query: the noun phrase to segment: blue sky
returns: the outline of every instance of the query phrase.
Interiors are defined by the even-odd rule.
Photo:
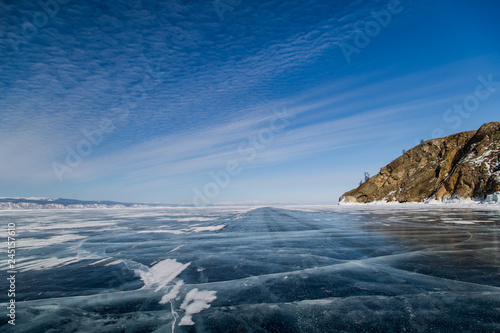
[[[0,196],[32,196],[140,202],[189,203],[336,203],[340,194],[357,186],[365,171],[372,174],[420,141],[480,127],[485,122],[500,121],[500,26],[498,1],[320,1],[172,0],[130,1],[60,0],[40,1],[0,1]]]

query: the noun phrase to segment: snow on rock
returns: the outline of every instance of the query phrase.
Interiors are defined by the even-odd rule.
[[[495,193],[488,195],[485,200],[486,203],[500,203],[500,192],[495,192]]]

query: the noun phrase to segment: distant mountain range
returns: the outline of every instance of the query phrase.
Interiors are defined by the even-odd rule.
[[[18,210],[41,209],[87,209],[128,208],[141,208],[164,207],[195,207],[195,204],[174,204],[152,203],[129,203],[110,201],[86,201],[73,199],[55,198],[25,197],[0,197],[0,210]],[[265,204],[264,202],[222,202],[216,204],[208,205],[213,207],[220,206],[261,206]],[[277,202],[276,205],[289,205],[289,203]]]
[[[464,132],[424,142],[410,150],[381,169],[379,173],[362,184],[357,188],[345,193],[339,198],[340,203],[368,203],[376,201],[395,202],[438,202],[469,199],[493,202],[499,202],[500,196],[500,122],[493,122],[482,125],[479,130]]]
[[[54,198],[0,198],[0,210],[34,209],[94,209],[117,208],[140,208],[164,206],[174,207],[179,205],[152,204],[132,203],[126,203],[110,201],[85,201],[72,199]]]

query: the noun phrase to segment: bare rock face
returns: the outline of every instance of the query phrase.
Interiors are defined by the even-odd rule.
[[[479,130],[459,133],[447,137],[429,140],[415,147],[381,169],[380,173],[371,178],[357,188],[346,193],[339,199],[341,203],[367,203],[375,201],[419,202],[430,199],[441,200],[458,198],[463,199],[470,198],[485,199],[487,195],[500,191],[500,122],[486,123]]]

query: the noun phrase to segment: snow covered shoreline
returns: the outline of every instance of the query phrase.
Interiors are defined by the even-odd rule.
[[[454,198],[448,198],[441,200],[437,200],[432,197],[424,201],[420,202],[407,202],[403,203],[395,201],[387,201],[385,200],[375,201],[368,203],[346,202],[347,200],[345,198],[338,202],[340,206],[376,206],[380,205],[399,206],[429,206],[464,207],[483,207],[487,206],[500,207],[500,192],[496,192],[487,196],[484,200],[467,198],[466,199]]]
[[[348,202],[344,199],[337,204],[333,204],[329,205],[321,204],[316,205],[312,204],[295,204],[285,205],[281,204],[275,205],[243,206],[239,205],[203,206],[164,206],[156,204],[152,205],[144,204],[132,204],[128,205],[120,204],[101,204],[97,203],[87,204],[67,204],[47,203],[43,204],[28,202],[0,202],[0,212],[5,211],[20,211],[43,210],[109,210],[148,209],[152,210],[163,209],[188,209],[192,210],[201,209],[223,209],[227,208],[232,209],[239,208],[245,211],[256,208],[269,206],[287,209],[307,208],[307,210],[314,208],[321,209],[327,207],[371,207],[375,206],[380,207],[428,207],[435,206],[463,208],[484,207],[500,208],[500,192],[495,193],[487,196],[484,200],[467,198],[469,199],[446,198],[443,200],[436,200],[432,198],[422,202],[408,202],[402,203],[395,201],[380,200],[367,203]]]

